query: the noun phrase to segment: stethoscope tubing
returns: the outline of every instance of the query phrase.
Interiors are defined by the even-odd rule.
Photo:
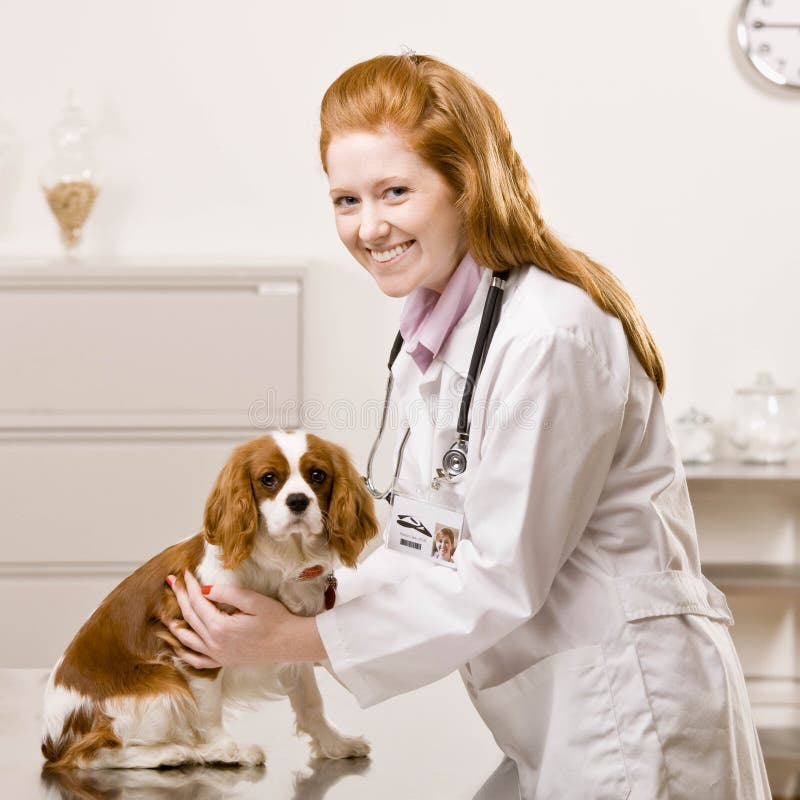
[[[492,272],[492,279],[484,306],[460,404],[457,428],[457,443],[463,448],[465,463],[470,421],[469,414],[474,388],[486,357],[496,328],[499,321],[503,292],[510,270],[496,271]],[[392,367],[403,345],[403,336],[399,330],[394,340],[387,365],[389,371],[382,415],[378,432],[370,451],[367,463],[367,475],[362,477],[369,491],[375,499],[386,499],[392,503],[392,489],[399,476],[404,451],[411,429],[407,428],[400,446],[393,481],[387,490],[381,491],[376,488],[372,480],[372,464],[384,432],[388,408],[394,381]],[[448,471],[443,461],[444,471],[438,471],[443,475]]]
[[[499,313],[502,302],[503,287],[504,283],[496,284],[494,280],[498,277],[504,282],[508,275],[508,270],[501,273],[494,272],[492,281],[484,307],[475,346],[473,350],[465,386],[460,405],[457,432],[459,438],[467,438],[469,429],[469,414],[474,388],[481,370],[497,325],[499,321]]]

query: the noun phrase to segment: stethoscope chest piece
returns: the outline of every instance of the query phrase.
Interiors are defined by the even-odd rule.
[[[440,481],[443,480],[450,482],[456,480],[463,475],[467,467],[468,439],[468,435],[459,435],[459,437],[444,454],[442,461],[442,467],[436,469],[436,475],[432,482],[432,488],[437,489],[440,487]]]

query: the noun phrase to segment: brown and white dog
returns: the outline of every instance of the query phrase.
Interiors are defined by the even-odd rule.
[[[205,506],[203,531],[164,550],[125,579],[106,598],[78,632],[51,673],[44,699],[42,751],[48,768],[153,767],[191,763],[261,764],[265,755],[258,746],[240,746],[223,730],[222,711],[224,703],[288,695],[295,713],[297,732],[310,734],[313,754],[329,758],[365,756],[370,746],[360,737],[345,737],[326,720],[311,663],[195,670],[176,655],[171,646],[179,644],[161,621],[180,619],[180,609],[164,578],[191,570],[202,584],[231,584],[252,589],[277,599],[295,614],[314,615],[333,603],[333,571],[339,563],[353,567],[360,552],[378,530],[373,501],[345,451],[337,445],[301,431],[271,433],[237,447],[217,479]]]

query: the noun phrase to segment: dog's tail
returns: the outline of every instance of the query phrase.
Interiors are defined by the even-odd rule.
[[[165,740],[173,744],[175,738],[185,738],[188,745],[202,735],[197,705],[186,678],[174,665],[158,662],[138,664],[136,680],[128,678],[120,682],[125,689],[124,694],[117,691],[111,696],[89,696],[60,683],[52,675],[45,693],[41,750],[45,760],[44,770],[53,770],[121,765],[126,761],[125,754],[133,742],[143,747],[163,744]]]
[[[123,743],[113,731],[112,720],[100,707],[96,702],[85,702],[71,710],[66,716],[59,732],[46,731],[43,736],[41,748],[45,761],[44,770],[51,770],[84,766],[90,762],[97,751],[103,748],[118,748]]]

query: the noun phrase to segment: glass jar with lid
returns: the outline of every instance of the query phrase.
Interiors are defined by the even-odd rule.
[[[687,411],[676,420],[676,433],[678,440],[680,456],[684,464],[707,464],[714,460],[714,450],[715,440],[711,417],[699,410],[695,406],[691,406]]]
[[[736,389],[733,405],[733,417],[728,437],[733,445],[740,450],[740,460],[745,463],[768,464],[781,464],[786,462],[788,451],[798,440],[798,419],[795,392],[792,388],[777,386],[769,372],[759,372],[753,385]]]
[[[91,211],[99,191],[98,172],[89,135],[89,126],[77,101],[74,91],[69,91],[66,104],[51,131],[53,153],[42,169],[40,176],[43,190],[50,208],[58,223],[61,233],[62,242],[69,255],[79,243],[84,225]]]

